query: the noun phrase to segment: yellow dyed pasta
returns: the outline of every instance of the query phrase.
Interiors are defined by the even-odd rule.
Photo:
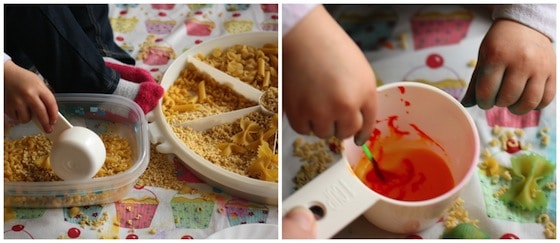
[[[200,101],[204,101],[207,97],[206,92],[205,83],[204,81],[200,81],[198,85],[198,100]]]
[[[210,55],[206,55],[200,54],[195,57],[230,75],[237,78],[242,81],[247,83],[260,90],[264,91],[266,87],[278,87],[278,74],[277,70],[278,64],[278,45],[274,43],[267,43],[260,47],[244,45],[236,45],[226,48],[215,48]]]
[[[188,127],[172,126],[173,133],[193,151],[205,159],[225,169],[241,175],[268,181],[277,182],[278,178],[276,136],[278,129],[278,119],[277,114],[272,116],[257,112],[253,112],[234,122],[214,127],[202,132],[194,130]],[[217,82],[207,74],[199,71],[194,65],[187,63],[179,76],[164,95],[162,104],[162,108],[166,121],[170,124],[177,124],[191,120],[250,107],[257,106],[259,102],[248,99],[234,91],[231,87]],[[234,45],[222,48],[215,48],[208,54],[196,54],[196,58],[246,83],[263,92],[270,89],[276,89],[274,95],[266,97],[271,110],[277,113],[278,63],[278,45],[271,43],[259,47],[244,45]]]
[[[249,107],[257,105],[255,101],[250,100],[232,90],[232,88],[225,85],[220,84],[205,73],[199,72],[195,66],[189,63],[183,70],[180,75],[169,88],[169,91],[164,94],[162,101],[162,111],[168,123],[174,124],[207,116]]]

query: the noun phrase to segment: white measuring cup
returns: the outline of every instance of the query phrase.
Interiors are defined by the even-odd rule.
[[[52,142],[52,147],[49,157],[51,168],[55,174],[64,180],[79,180],[90,179],[100,170],[104,163],[106,158],[106,149],[104,144],[100,137],[94,132],[87,128],[78,126],[74,126],[59,112],[57,121],[51,133],[45,134]]]
[[[344,140],[342,158],[325,171],[288,197],[282,203],[282,211],[284,215],[296,206],[302,206],[311,209],[319,219],[317,221],[317,238],[330,238],[361,215],[377,227],[390,232],[402,234],[410,234],[419,232],[435,224],[441,217],[449,205],[458,198],[460,192],[468,182],[476,168],[479,154],[479,139],[475,123],[462,105],[450,95],[432,86],[409,81],[384,85],[378,88],[378,111],[376,120],[380,121],[396,116],[400,130],[413,123],[440,146],[447,155],[447,164],[455,183],[452,189],[431,199],[419,201],[402,201],[386,197],[368,188],[358,177],[353,168],[364,155],[362,148],[354,144],[352,138]],[[383,134],[390,130],[382,123],[377,123],[376,128]]]

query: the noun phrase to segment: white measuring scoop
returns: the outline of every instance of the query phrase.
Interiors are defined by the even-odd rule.
[[[90,179],[100,170],[104,163],[106,158],[106,149],[104,144],[100,137],[94,132],[87,128],[78,126],[74,126],[59,112],[57,121],[53,128],[52,132],[45,135],[53,142],[51,152],[49,157],[52,171],[63,180],[79,180]]]
[[[256,101],[259,103],[260,110],[265,114],[274,116],[275,112],[269,111],[263,104],[262,97],[263,99],[264,92],[238,79],[233,77],[222,71],[213,67],[210,65],[195,58],[196,57],[188,56],[188,62],[192,63],[198,70],[207,74],[220,84],[228,86],[240,94],[251,100]]]

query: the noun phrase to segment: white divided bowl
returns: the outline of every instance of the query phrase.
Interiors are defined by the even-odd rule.
[[[148,114],[150,142],[156,145],[157,152],[174,154],[181,159],[190,170],[197,176],[209,184],[218,188],[232,195],[256,202],[274,205],[278,205],[278,183],[255,179],[232,172],[212,163],[196,153],[192,150],[180,139],[176,135],[173,131],[170,124],[166,121],[162,109],[162,101],[160,101],[154,110]],[[209,40],[191,48],[179,56],[169,67],[166,71],[162,79],[161,84],[166,91],[171,86],[184,68],[189,58],[199,53],[208,54],[216,47],[226,48],[238,44],[242,44],[259,47],[267,43],[277,43],[278,39],[278,32],[251,32],[231,35]],[[216,115],[210,119],[206,118],[210,122],[219,123],[225,120],[236,120],[233,118],[241,118],[246,113],[239,110]],[[250,86],[246,87],[240,80],[238,84],[233,84],[234,88],[238,85],[244,86],[242,90],[235,89],[247,98],[258,102],[259,94],[262,92]],[[248,108],[250,110],[256,110],[261,109],[257,106]]]

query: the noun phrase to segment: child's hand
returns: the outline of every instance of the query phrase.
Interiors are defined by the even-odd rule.
[[[531,28],[516,22],[508,20],[497,20],[491,27],[482,42],[480,47],[478,61],[466,94],[462,102],[466,106],[472,106],[477,104],[483,109],[489,109],[494,106],[507,107],[513,114],[523,114],[535,109],[542,109],[552,101],[555,95],[556,69],[556,61],[555,52],[550,40],[546,36]]]
[[[58,117],[58,107],[55,98],[53,94],[42,80],[34,73],[18,66],[10,60],[4,63],[4,112],[10,117],[22,123],[26,123],[36,116],[44,131],[48,133],[52,132],[52,127]]]
[[[300,134],[313,134],[321,138],[327,138],[333,136],[342,139],[355,135],[355,142],[360,145],[366,141],[373,130],[376,112],[376,80],[372,69],[362,52],[352,40],[327,12],[322,5],[313,10],[283,37],[283,108],[293,129]]]

